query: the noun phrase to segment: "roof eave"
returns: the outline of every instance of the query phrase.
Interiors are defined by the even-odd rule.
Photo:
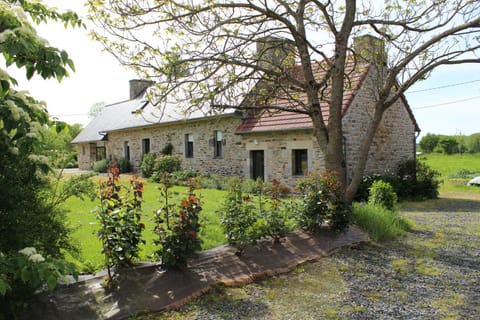
[[[285,132],[298,131],[306,131],[313,130],[313,127],[305,127],[303,128],[297,128],[277,129],[264,130],[248,131],[236,131],[235,134],[239,135],[248,134],[267,133]]]
[[[126,127],[117,129],[109,130],[102,130],[107,133],[112,132],[117,132],[127,130],[145,129],[146,128],[165,126],[180,124],[178,123],[197,122],[204,121],[219,118],[236,117],[241,118],[241,114],[237,111],[233,112],[208,116],[198,118],[177,120],[166,122],[153,123],[145,125],[139,126]]]
[[[404,104],[407,111],[415,127],[415,132],[420,133],[421,131],[421,130],[415,118],[412,110],[407,100],[405,95],[402,93],[401,92],[400,98]]]

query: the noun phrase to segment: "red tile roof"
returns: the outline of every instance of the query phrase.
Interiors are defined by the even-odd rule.
[[[277,131],[299,129],[311,129],[313,126],[310,116],[306,114],[284,111],[262,109],[261,113],[255,114],[249,117],[237,128],[236,133],[243,133]],[[344,115],[353,100],[368,72],[370,66],[366,64],[356,65],[352,62],[347,63],[345,71],[347,75],[343,99],[343,113]],[[323,100],[321,102],[321,107],[322,113],[325,123],[328,123],[329,105],[327,100],[331,91],[328,87],[324,94]],[[271,104],[279,108],[292,108],[292,101],[286,98],[278,97],[273,99]],[[325,75],[325,70],[321,63],[316,62],[313,68],[316,79],[321,80]],[[296,66],[293,72],[298,74],[299,80],[302,80],[303,76],[300,71],[300,66]],[[297,99],[303,101],[307,101],[306,94],[302,92]],[[302,108],[300,105],[296,108]]]

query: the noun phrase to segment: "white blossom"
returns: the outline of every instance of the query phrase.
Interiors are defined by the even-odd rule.
[[[45,261],[45,259],[41,254],[35,253],[37,254],[34,254],[30,256],[29,255],[29,260],[35,263],[39,263]]]
[[[29,257],[37,253],[36,249],[33,247],[27,247],[25,248],[18,251],[18,252],[28,257]]]

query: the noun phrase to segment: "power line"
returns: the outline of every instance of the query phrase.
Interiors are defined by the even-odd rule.
[[[420,90],[410,91],[408,92],[409,94],[430,91],[440,89],[453,87],[478,82],[480,82],[480,79],[479,79],[464,82],[451,84],[442,86],[429,88]],[[416,110],[436,107],[451,104],[467,101],[474,100],[480,98],[480,96],[470,98],[461,100],[459,100],[445,103],[425,106],[415,108],[411,108]],[[62,115],[49,115],[52,117],[63,117],[82,116],[86,116],[89,114],[64,114]]]
[[[420,90],[410,91],[408,92],[409,94],[435,90],[440,89],[453,87],[468,84],[478,82],[480,82],[480,79],[476,79],[478,80],[467,81],[467,82],[458,83],[447,85],[436,87],[429,88]]]
[[[438,107],[446,105],[458,103],[468,101],[475,100],[480,98],[480,96],[477,96],[473,97],[464,99],[447,102],[439,104],[430,105],[414,108],[411,109],[418,110],[422,109],[433,108]]]
[[[62,117],[77,116],[86,116],[89,114],[65,114],[59,115],[55,114],[57,115],[50,115],[50,117]]]

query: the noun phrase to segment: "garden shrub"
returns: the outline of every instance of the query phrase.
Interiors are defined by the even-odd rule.
[[[160,189],[163,206],[155,213],[155,225],[154,232],[158,235],[158,239],[154,242],[161,247],[155,253],[161,260],[162,265],[166,268],[177,268],[186,267],[188,259],[201,249],[201,240],[199,237],[200,228],[199,215],[202,209],[199,198],[195,193],[196,187],[194,178],[188,179],[188,190],[185,198],[177,205],[171,202],[169,189],[171,186],[171,178],[169,174],[164,172]]]
[[[5,254],[14,253],[25,247],[34,247],[43,254],[57,258],[62,258],[66,249],[71,253],[77,253],[78,249],[72,241],[70,234],[72,229],[68,224],[66,201],[74,196],[81,199],[86,196],[91,198],[94,193],[95,184],[90,180],[91,174],[73,176],[66,179],[60,174],[40,177],[31,171],[27,179],[28,168],[23,166],[23,170],[16,168],[14,172],[21,173],[24,183],[6,188],[0,187],[2,194],[0,202],[0,251]],[[7,177],[0,176],[0,181]],[[39,189],[32,190],[34,186]]]
[[[369,204],[382,206],[389,210],[394,210],[396,206],[397,202],[397,196],[393,189],[393,187],[388,183],[381,180],[374,181],[370,189],[370,193],[368,201]]]
[[[139,248],[140,243],[146,243],[142,238],[142,231],[145,227],[141,220],[141,209],[143,189],[143,183],[134,178],[131,179],[127,187],[119,183],[120,172],[114,163],[109,169],[109,176],[107,181],[100,182],[100,195],[101,205],[98,209],[96,218],[100,223],[100,229],[97,233],[102,244],[102,252],[105,256],[106,266],[108,270],[109,280],[113,280],[110,270],[111,267],[119,268],[132,265],[134,260],[138,258]]]
[[[163,156],[172,155],[174,147],[173,147],[172,143],[168,143],[162,148],[161,153]]]
[[[440,173],[430,168],[428,165],[421,161],[407,160],[399,165],[397,173],[397,186],[393,185],[399,199],[416,199],[420,200],[427,199],[434,199],[438,198],[438,190],[440,185],[440,181],[438,178]]]
[[[64,252],[75,254],[79,252],[72,242],[70,235],[71,230],[67,224],[67,210],[64,205],[67,200],[73,196],[81,198],[85,195],[92,195],[94,184],[90,179],[90,175],[79,175],[64,180],[60,172],[56,177],[49,175],[41,189],[35,192],[35,196],[28,199],[22,199],[27,194],[18,194],[12,199],[3,197],[0,204],[0,320],[4,314],[5,319],[15,319],[14,313],[24,307],[26,302],[36,290],[44,287],[52,289],[56,284],[57,279],[71,273],[76,278],[76,271],[73,265],[64,261]],[[14,191],[22,192],[32,186],[27,183],[17,187]],[[22,206],[10,211],[2,211],[6,209],[12,209],[10,201],[14,200]],[[28,178],[36,182],[40,181],[36,175]]]
[[[236,254],[241,255],[247,246],[255,244],[261,236],[261,232],[258,230],[257,225],[258,218],[253,199],[248,195],[243,193],[241,181],[239,178],[233,178],[229,180],[228,192],[223,203],[218,212],[221,217],[220,221],[223,228],[229,245],[236,247],[237,251]]]
[[[100,160],[93,163],[92,169],[94,172],[101,173],[107,173],[108,169],[108,161],[105,159],[101,160]]]
[[[363,205],[354,203],[353,208],[353,222],[366,231],[373,240],[378,241],[392,240],[402,235],[407,231],[411,229],[413,224],[410,220],[402,218],[397,211],[389,210],[383,206],[369,203]]]
[[[259,186],[264,191],[268,190],[266,189],[271,189],[271,187],[270,183],[266,182],[265,182],[260,178],[256,179],[258,180],[248,179],[242,179],[241,182],[241,186],[242,192],[250,194],[259,194]]]
[[[321,175],[313,174],[307,178],[300,181],[297,186],[303,197],[298,210],[298,223],[300,228],[310,232],[318,232],[324,223],[328,223],[334,230],[344,230],[348,225],[350,218],[350,208],[342,199],[340,187],[334,174],[325,173]]]
[[[282,200],[284,189],[278,180],[273,180],[269,191],[265,186],[266,184],[261,180],[257,180],[257,186],[256,190],[258,195],[257,200],[258,204],[257,208],[259,211],[259,219],[258,223],[262,237],[267,236],[271,237],[274,241],[274,243],[279,243],[281,239],[285,237],[287,232],[292,231],[294,226],[294,222],[291,218],[293,211],[291,203],[287,203]]]
[[[175,171],[171,173],[171,176],[176,185],[183,185],[186,181],[188,184],[188,182],[191,178],[195,178],[199,175],[197,171],[193,170],[178,170],[180,171]],[[198,185],[196,178],[195,181]]]
[[[439,192],[440,181],[439,179],[440,173],[430,168],[429,166],[422,162],[417,162],[416,171],[416,178],[414,192],[412,195],[412,198],[425,199],[434,199],[438,198]]]
[[[79,278],[74,265],[63,260],[43,256],[34,247],[26,247],[13,254],[6,255],[0,252],[0,309],[4,316],[10,316],[15,319],[16,310],[23,307],[24,302],[38,290],[44,288],[51,290],[55,288],[60,278],[66,283],[69,282],[65,275],[71,275],[76,281]]]
[[[209,189],[224,190],[224,185],[229,183],[224,181],[228,180],[228,178],[214,174],[210,174],[206,175],[202,175],[198,177],[197,181],[202,188],[205,189]]]
[[[119,170],[120,170],[120,173],[130,173],[132,170],[131,165],[129,160],[125,158],[120,158],[118,161],[117,165]]]
[[[149,178],[153,175],[154,171],[156,156],[154,153],[143,154],[142,161],[140,166],[142,177],[145,178]]]
[[[180,171],[181,167],[181,161],[180,157],[176,156],[169,155],[165,155],[160,157],[159,157],[155,160],[154,171],[152,178],[155,182],[159,182],[162,180],[162,176],[165,172],[170,174],[177,171]]]
[[[440,183],[438,179],[440,174],[426,165],[426,164],[420,161],[408,160],[401,163],[395,173],[386,171],[382,174],[376,174],[368,176],[364,176],[355,197],[355,201],[367,201],[369,196],[369,190],[374,181],[381,180],[390,184],[393,188],[399,200],[411,200],[434,199],[438,197],[438,190]]]

